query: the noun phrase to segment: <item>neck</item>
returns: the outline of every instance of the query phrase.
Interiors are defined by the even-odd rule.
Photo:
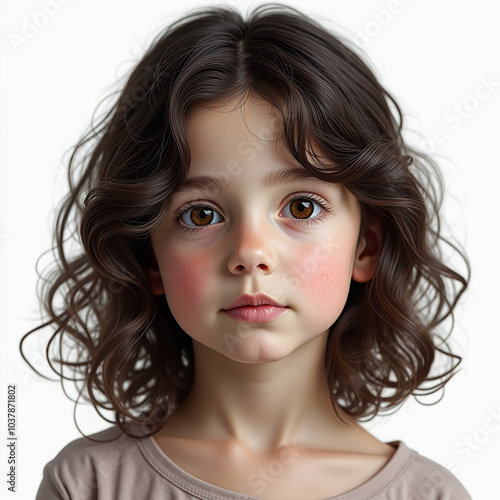
[[[233,440],[250,449],[263,451],[304,442],[311,442],[311,436],[331,436],[337,432],[341,436],[348,427],[352,429],[354,421],[344,415],[346,423],[342,422],[334,411],[324,367],[324,358],[327,336],[326,332],[279,361],[252,364],[236,362],[194,340],[195,377],[192,389],[186,400],[179,408],[173,418],[174,428],[178,437],[190,437],[205,439]],[[194,437],[191,429],[197,429]]]

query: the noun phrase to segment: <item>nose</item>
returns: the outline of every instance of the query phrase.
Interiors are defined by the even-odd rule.
[[[238,275],[246,273],[256,273],[269,274],[273,272],[276,266],[276,255],[273,248],[273,240],[272,236],[265,232],[262,227],[246,225],[241,228],[234,236],[234,241],[232,251],[227,263],[229,271],[234,275]]]

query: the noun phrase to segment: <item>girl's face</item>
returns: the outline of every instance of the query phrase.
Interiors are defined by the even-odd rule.
[[[188,138],[192,154],[188,180],[176,194],[161,225],[151,236],[159,270],[148,269],[154,293],[165,295],[173,316],[185,332],[198,342],[236,361],[247,363],[258,363],[279,360],[319,336],[327,335],[329,327],[336,321],[345,304],[351,280],[365,281],[371,278],[376,260],[377,240],[376,231],[370,226],[360,235],[361,212],[359,204],[352,194],[340,185],[329,184],[309,175],[304,169],[282,151],[281,144],[275,140],[279,123],[268,104],[249,99],[240,109],[228,104],[194,111],[188,121]]]

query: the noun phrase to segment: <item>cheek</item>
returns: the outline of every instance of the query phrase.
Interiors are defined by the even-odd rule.
[[[168,260],[162,267],[162,274],[166,297],[167,301],[176,320],[182,325],[183,322],[180,316],[184,317],[203,307],[203,299],[209,291],[209,287],[211,280],[210,266],[207,263],[207,254],[199,252],[195,254],[183,255],[171,252]]]
[[[323,311],[327,314],[339,315],[343,308],[349,291],[350,283],[350,273],[347,265],[343,262],[328,262],[319,270],[313,274],[308,282],[308,292],[315,305],[319,314]]]
[[[347,274],[343,273],[339,273],[337,268],[332,269],[327,269],[323,272],[317,273],[312,279],[309,285],[310,287],[309,293],[315,305],[315,310],[319,318],[323,315],[330,318],[332,323],[338,318],[344,307],[348,294],[350,285],[350,281]]]
[[[322,247],[310,248],[298,255],[294,267],[294,273],[299,279],[300,292],[313,307],[318,314],[340,314],[344,306],[350,287],[352,272],[352,254],[349,249],[337,244],[336,248],[331,248],[327,251]]]

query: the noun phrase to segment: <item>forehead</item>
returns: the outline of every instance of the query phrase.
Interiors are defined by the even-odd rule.
[[[300,167],[285,151],[284,145],[279,139],[282,127],[277,112],[265,101],[249,98],[242,104],[238,100],[224,103],[214,103],[209,106],[195,109],[187,119],[187,135],[191,153],[191,162],[189,176],[202,174],[202,171],[226,172],[252,164],[255,168],[259,162],[271,166],[277,163],[283,163],[291,166]]]
[[[221,133],[231,132],[235,134],[242,132],[246,135],[250,134],[260,139],[271,140],[275,139],[282,126],[277,112],[268,102],[261,99],[249,96],[243,100],[237,99],[226,101],[214,101],[204,106],[196,108],[190,113],[187,122],[188,133],[196,140],[202,140],[206,132]]]
[[[287,151],[281,138],[282,127],[279,113],[266,101],[248,98],[244,103],[237,101],[213,104],[195,109],[189,116],[187,122],[187,133],[191,156],[188,177],[176,192],[182,192],[192,190],[217,192],[221,193],[233,188],[246,190],[256,185],[265,190],[294,184],[298,185],[306,182],[309,187],[327,187],[331,190],[342,190],[340,185],[324,182],[300,165]]]

